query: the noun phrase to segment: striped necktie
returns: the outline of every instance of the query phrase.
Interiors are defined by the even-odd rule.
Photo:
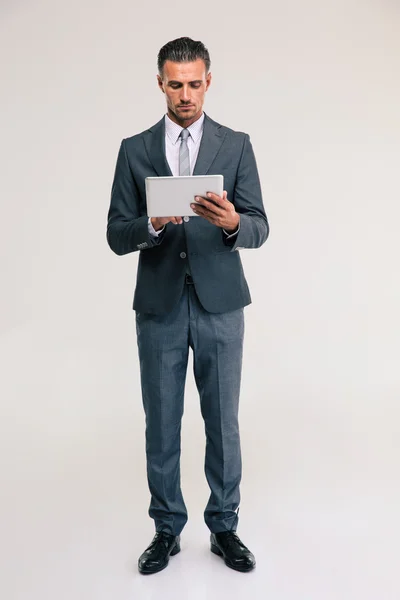
[[[188,149],[187,140],[189,133],[188,129],[182,129],[180,135],[181,139],[181,143],[179,153],[179,175],[182,176],[186,175],[190,175],[190,168],[189,153]]]

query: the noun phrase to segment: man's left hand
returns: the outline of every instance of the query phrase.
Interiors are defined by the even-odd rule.
[[[207,195],[208,199],[201,196],[196,197],[197,202],[190,205],[196,214],[206,219],[213,224],[222,228],[229,233],[236,232],[240,219],[239,215],[235,210],[234,204],[227,200],[227,192],[225,189],[222,196],[209,192]]]

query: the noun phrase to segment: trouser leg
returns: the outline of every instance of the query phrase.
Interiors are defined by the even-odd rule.
[[[165,530],[174,535],[179,535],[187,521],[188,516],[180,485],[181,424],[184,408],[184,392],[187,368],[189,347],[188,340],[188,308],[187,291],[186,287],[178,306],[168,315],[157,316],[144,313],[136,313],[136,325],[141,379],[142,397],[146,423],[145,437],[146,443],[147,476],[151,497],[148,513],[155,522],[156,531]]]
[[[197,297],[194,286],[190,286],[190,344],[193,349],[194,375],[200,398],[202,416],[204,420],[206,437],[205,466],[205,473],[211,492],[204,514],[204,519],[210,531],[215,533],[229,529],[236,530],[238,519],[237,511],[240,501],[240,485],[242,469],[241,450],[238,417],[244,331],[244,313],[243,309],[218,314],[210,313],[204,310]]]

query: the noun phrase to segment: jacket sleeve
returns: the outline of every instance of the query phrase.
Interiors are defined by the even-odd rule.
[[[111,191],[111,197],[107,220],[106,238],[111,249],[118,255],[124,255],[128,253],[147,249],[161,244],[165,233],[165,228],[157,237],[150,234],[148,226],[148,216],[139,216],[139,192],[130,168],[126,152],[125,139],[121,143],[117,159]]]
[[[224,237],[224,244],[231,246],[231,251],[247,248],[258,248],[267,240],[269,233],[269,224],[264,208],[260,183],[256,161],[250,138],[248,134],[244,134],[244,140],[236,178],[233,200],[232,200],[236,210],[240,217],[240,227],[237,235],[231,238]]]

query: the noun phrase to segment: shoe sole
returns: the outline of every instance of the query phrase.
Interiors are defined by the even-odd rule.
[[[139,567],[139,572],[144,575],[153,574],[158,572],[161,571],[167,567],[169,563],[169,558],[166,563],[162,567],[151,570],[141,570]],[[169,556],[173,556],[180,552],[181,550],[180,545],[176,544],[173,549],[170,553]]]
[[[244,572],[248,572],[254,569],[256,565],[255,564],[249,567],[243,567],[233,566],[224,556],[222,552],[218,547],[213,544],[212,543],[210,548],[213,553],[219,556],[224,558],[224,561],[227,566],[237,571]]]

